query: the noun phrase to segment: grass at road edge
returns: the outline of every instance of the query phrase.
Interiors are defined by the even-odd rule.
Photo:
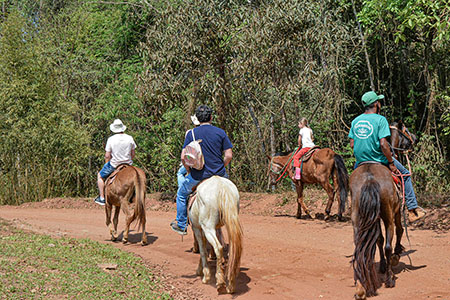
[[[0,219],[0,299],[59,299],[63,298],[78,299],[171,299],[169,295],[163,291],[160,282],[143,263],[140,258],[115,248],[111,245],[107,245],[87,239],[57,238],[22,231],[14,227],[7,221]],[[112,270],[101,268],[104,263],[112,266]]]

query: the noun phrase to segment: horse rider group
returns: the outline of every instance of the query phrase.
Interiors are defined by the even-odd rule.
[[[225,168],[232,161],[232,144],[225,131],[212,125],[213,116],[211,108],[205,105],[200,105],[195,111],[195,116],[191,117],[193,123],[196,127],[186,132],[184,144],[181,153],[181,166],[177,174],[178,186],[176,201],[177,209],[176,219],[170,225],[171,229],[184,236],[187,230],[187,205],[189,197],[193,190],[201,181],[216,175],[229,178]],[[349,134],[350,144],[353,149],[356,160],[355,168],[364,163],[380,163],[386,166],[394,173],[409,174],[408,170],[393,156],[387,140],[390,135],[389,125],[385,117],[380,115],[382,95],[378,95],[371,90],[362,96],[362,102],[364,106],[365,112],[354,119]],[[104,192],[104,181],[121,164],[131,164],[135,154],[136,145],[132,137],[124,133],[126,126],[117,118],[110,126],[110,130],[115,134],[108,139],[105,149],[105,164],[98,174],[98,181],[99,195],[94,201],[101,205],[105,205]],[[300,159],[310,148],[315,146],[313,139],[313,131],[309,128],[307,119],[302,118],[298,125],[300,129],[298,138],[299,150],[294,157],[294,164],[295,172],[293,180],[301,180],[301,173]],[[425,216],[425,211],[418,205],[410,176],[404,176],[405,203],[408,209],[408,218],[411,223]],[[187,166],[185,149],[192,141],[200,140],[201,149],[204,159],[204,167],[200,170]]]

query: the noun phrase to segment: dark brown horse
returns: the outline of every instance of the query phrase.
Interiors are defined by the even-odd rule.
[[[390,140],[390,144],[394,153],[395,153],[397,157],[401,153],[406,153],[412,151],[413,146],[418,141],[415,135],[409,132],[408,128],[404,125],[402,121],[397,121],[399,122],[394,122],[390,124],[390,131],[391,135]]]
[[[386,273],[385,287],[395,287],[395,279],[391,267],[397,265],[403,248],[401,244],[403,229],[401,222],[401,204],[390,170],[381,164],[373,163],[367,163],[359,166],[350,177],[350,188],[352,203],[352,219],[355,248],[353,258],[354,279],[357,285],[357,290],[355,294],[355,299],[364,299],[368,296],[375,295],[380,283],[375,267],[374,260],[377,244],[380,252],[380,273]],[[383,250],[384,239],[381,229],[380,217],[385,226],[386,242]],[[396,242],[394,253],[392,253],[393,249],[394,224],[395,224]]]
[[[302,170],[301,181],[293,180],[296,188],[298,207],[296,217],[301,219],[302,207],[309,218],[311,216],[303,200],[303,185],[319,183],[324,188],[328,195],[328,202],[325,211],[328,218],[329,216],[337,187],[338,192],[337,197],[339,204],[338,216],[341,221],[345,208],[345,204],[347,196],[348,182],[348,173],[345,167],[342,157],[329,148],[324,148],[315,151],[310,159],[303,163]],[[276,155],[272,157],[268,156],[269,162],[269,168],[270,184],[275,185],[281,174],[286,169],[288,176],[292,179],[293,172],[290,160],[293,154],[292,152],[284,155]],[[330,178],[332,179],[333,185],[330,184]]]
[[[138,219],[138,227],[142,227],[142,238],[141,242],[143,245],[147,244],[147,237],[145,231],[146,220],[145,205],[145,200],[146,178],[144,171],[139,168],[132,166],[126,166],[118,171],[115,177],[111,176],[107,180],[105,184],[105,199],[106,225],[109,227],[112,241],[117,240],[117,227],[120,210],[121,208],[126,215],[126,223],[122,241],[127,244],[128,240],[129,230],[130,225],[134,220]],[[115,206],[113,225],[111,223],[112,206]],[[134,204],[134,209],[132,212],[131,209],[130,204]]]

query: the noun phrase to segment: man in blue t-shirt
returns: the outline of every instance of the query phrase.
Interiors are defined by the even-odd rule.
[[[356,160],[355,169],[361,162],[372,161],[381,163],[389,167],[394,174],[399,171],[403,174],[409,174],[408,170],[397,160],[393,156],[388,142],[385,138],[390,137],[390,132],[389,125],[385,117],[379,115],[381,108],[381,104],[379,100],[384,99],[384,95],[377,95],[374,91],[369,91],[362,96],[362,101],[365,108],[365,112],[354,119],[348,137],[351,139],[350,144],[353,149]],[[405,200],[408,211],[408,218],[411,223],[421,218],[425,215],[425,211],[418,205],[410,176],[405,176]]]
[[[189,143],[193,141],[193,136],[191,131],[187,132],[181,154],[181,161],[189,173],[180,184],[177,193],[176,204],[177,202],[177,214],[176,221],[173,221],[170,225],[173,230],[178,233],[184,235],[186,234],[187,220],[187,202],[193,188],[203,180],[216,175],[224,177],[228,177],[225,167],[231,162],[232,156],[232,145],[225,131],[215,126],[211,125],[212,119],[212,109],[205,105],[201,105],[196,109],[195,114],[201,125],[193,129],[196,140],[201,140],[200,144],[204,158],[204,166],[202,170],[190,169],[185,164],[185,148]]]

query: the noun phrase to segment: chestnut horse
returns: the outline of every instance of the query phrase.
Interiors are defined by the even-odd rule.
[[[196,275],[203,276],[202,283],[208,283],[211,277],[210,271],[207,262],[206,239],[214,249],[216,256],[216,288],[219,293],[223,293],[225,288],[225,284],[223,247],[216,234],[216,229],[226,226],[229,244],[228,259],[226,274],[227,279],[226,292],[234,294],[236,282],[236,278],[239,272],[240,261],[242,252],[242,244],[243,234],[238,214],[239,212],[239,193],[235,185],[230,180],[218,176],[214,176],[201,182],[197,188],[197,198],[193,203],[189,211],[189,216],[196,239],[199,245],[200,255],[200,259]]]
[[[141,245],[147,245],[147,237],[145,231],[146,220],[145,203],[146,177],[144,172],[142,169],[132,166],[125,166],[117,172],[117,174],[108,178],[105,183],[105,199],[106,225],[109,227],[112,241],[117,240],[117,227],[120,210],[121,208],[126,215],[126,222],[122,242],[128,243],[129,228],[131,223],[137,219],[138,223],[138,227],[142,227],[142,236]],[[115,208],[113,226],[111,223],[111,214],[113,205]],[[134,210],[130,212],[130,204],[134,204]]]
[[[385,287],[395,287],[395,279],[391,267],[398,264],[401,253],[404,249],[401,243],[403,228],[401,222],[401,202],[396,190],[394,181],[390,171],[387,167],[377,163],[363,163],[350,175],[350,190],[352,202],[352,211],[351,215],[353,227],[355,249],[352,262],[354,271],[354,278],[357,288],[355,299],[364,299],[368,296],[374,296],[380,284],[375,268],[374,259],[377,244],[380,252],[380,273],[386,273]],[[385,227],[386,243],[383,250],[384,237],[381,230],[380,217]],[[394,225],[395,223],[396,243],[393,255],[392,253],[393,247]]]
[[[298,205],[296,217],[301,219],[302,207],[308,217],[311,217],[310,213],[303,200],[303,185],[319,183],[324,188],[328,195],[328,202],[325,211],[328,219],[329,218],[336,188],[338,189],[337,199],[339,203],[338,218],[342,221],[342,215],[345,210],[345,205],[347,197],[348,181],[348,173],[342,157],[329,148],[323,148],[315,151],[311,158],[303,163],[301,177],[300,181],[292,179],[293,171],[289,161],[293,154],[292,152],[282,155],[276,155],[272,157],[268,156],[269,161],[269,168],[270,184],[275,185],[279,179],[283,171],[287,168],[287,173],[294,183],[297,191],[297,201]],[[330,184],[330,178],[332,179],[333,185]]]

